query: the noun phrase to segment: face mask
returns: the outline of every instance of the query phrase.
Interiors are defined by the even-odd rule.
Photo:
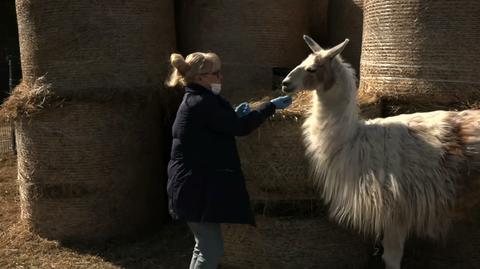
[[[222,84],[218,83],[212,83],[211,85],[210,83],[211,89],[211,90],[214,94],[218,95],[221,91]]]

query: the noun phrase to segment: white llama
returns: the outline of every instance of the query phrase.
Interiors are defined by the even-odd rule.
[[[383,259],[388,269],[400,269],[405,238],[410,234],[441,239],[447,231],[453,215],[464,212],[461,208],[466,200],[470,205],[479,195],[480,153],[480,110],[471,110],[459,112],[440,111],[410,114],[364,121],[358,117],[356,78],[353,69],[338,56],[349,40],[325,51],[307,35],[303,37],[313,52],[284,79],[282,86],[283,92],[293,92],[299,89],[310,89],[314,91],[310,114],[303,125],[304,138],[307,154],[312,164],[315,182],[318,186],[322,197],[329,206],[330,216],[336,221],[361,232],[381,238],[384,249]]]

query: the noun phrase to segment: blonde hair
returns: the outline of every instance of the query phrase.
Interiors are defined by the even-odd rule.
[[[211,73],[219,71],[221,67],[220,59],[217,54],[211,52],[205,53],[199,52],[195,52],[190,54],[185,58],[181,55],[176,53],[171,54],[170,59],[170,63],[172,67],[172,70],[170,74],[165,83],[168,87],[186,86],[189,83],[193,82],[196,76],[200,74]]]

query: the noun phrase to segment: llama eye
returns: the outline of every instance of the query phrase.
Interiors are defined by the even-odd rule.
[[[306,68],[306,71],[312,73],[316,72],[317,70],[317,69],[310,67]]]

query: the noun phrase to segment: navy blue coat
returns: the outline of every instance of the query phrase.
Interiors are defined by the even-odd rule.
[[[197,84],[190,84],[185,90],[186,92],[177,113],[172,132],[173,137],[171,155],[168,167],[168,178],[167,191],[169,199],[169,209],[171,216],[175,219],[183,219],[190,222],[241,223],[255,225],[254,215],[251,208],[234,136],[243,136],[249,134],[264,122],[267,118],[275,113],[275,107],[272,103],[268,102],[258,109],[241,118],[238,117],[228,101]]]

